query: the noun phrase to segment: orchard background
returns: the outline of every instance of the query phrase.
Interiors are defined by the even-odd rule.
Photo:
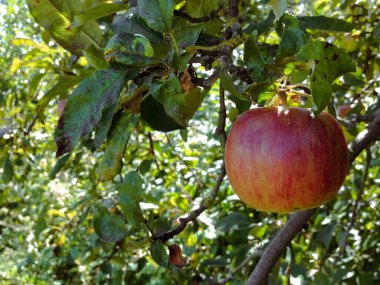
[[[362,284],[380,284],[380,164],[378,140],[380,136],[380,54],[380,7],[377,1],[344,1],[164,0],[113,1],[91,0],[9,0],[0,2],[0,176],[0,284]],[[343,127],[350,151],[350,170],[343,187],[331,202],[318,208],[289,215],[260,212],[245,206],[234,194],[226,176],[223,161],[225,140],[232,122],[247,109],[278,104],[311,108],[316,115],[325,109],[336,117]]]

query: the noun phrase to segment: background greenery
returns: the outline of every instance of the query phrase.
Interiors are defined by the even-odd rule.
[[[326,108],[333,114],[337,111],[349,142],[367,129],[379,107],[379,70],[380,8],[376,1],[239,1],[239,22],[229,10],[228,1],[127,1],[123,4],[92,0],[74,1],[32,1],[10,0],[0,2],[0,93],[0,284],[216,284],[222,281],[231,284],[243,284],[259,259],[264,248],[287,220],[289,216],[255,211],[240,202],[225,177],[214,200],[212,196],[223,162],[223,132],[215,133],[219,122],[219,97],[225,90],[228,117],[226,131],[241,112],[252,106],[276,105],[282,98],[279,90],[286,89],[289,105],[312,107],[316,114]],[[269,284],[380,284],[379,144],[375,144],[355,160],[344,185],[335,199],[319,209],[282,256],[270,275]],[[181,232],[167,240],[160,236],[180,224],[179,218],[190,213],[201,204],[208,208]],[[334,45],[332,54],[319,49],[326,41]],[[59,125],[58,104],[68,100]],[[91,128],[80,133],[77,126],[83,120],[83,129],[96,126],[95,137]],[[67,134],[81,141],[77,144],[63,140]],[[312,71],[318,68],[321,75],[314,84]],[[60,158],[55,157],[57,147],[53,137],[61,145]],[[186,264],[182,267],[184,261],[176,245],[181,248]],[[97,120],[91,112],[102,112]],[[320,59],[322,67],[311,64]],[[337,64],[333,62],[334,55],[340,56]]]

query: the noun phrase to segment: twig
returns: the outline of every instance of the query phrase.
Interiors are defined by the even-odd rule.
[[[368,174],[372,157],[370,148],[367,148],[367,150],[366,165],[362,183],[358,193],[357,198],[355,202],[354,207],[349,225],[345,233],[343,240],[341,244],[340,252],[341,254],[344,252],[347,245],[347,242],[350,230],[352,229],[355,223],[359,206],[359,204],[362,199],[366,181],[368,177]]]
[[[156,154],[154,148],[154,142],[152,136],[150,132],[148,132],[147,137],[148,135],[149,145],[149,151],[153,156],[155,163],[157,167],[157,170],[160,171],[160,167],[159,164],[157,160]]]
[[[220,69],[218,68],[217,68],[212,75],[208,78],[207,79],[195,77],[192,76],[192,83],[199,86],[206,88],[210,88],[212,85],[212,84],[216,82],[216,81],[219,77],[220,73]]]
[[[227,137],[225,130],[226,121],[227,113],[226,115],[225,96],[225,92],[224,88],[220,87],[219,90],[219,102],[220,106],[219,111],[219,118],[218,125],[215,131],[216,134],[222,136],[223,144],[224,147]]]
[[[96,265],[93,269],[97,269],[99,267],[103,265],[112,259],[120,249],[122,245],[124,240],[121,240],[115,243],[111,253],[109,254],[103,262]]]
[[[238,9],[239,0],[230,0],[229,3],[229,13],[230,17],[238,17],[239,12]]]

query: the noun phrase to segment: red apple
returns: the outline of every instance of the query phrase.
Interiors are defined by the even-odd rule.
[[[313,119],[310,110],[298,108],[270,107],[250,110],[241,115],[233,125],[227,140],[225,150],[225,161],[227,174],[233,189],[243,202],[255,209],[263,211],[283,213],[320,206],[333,198],[343,183],[348,170],[348,150],[345,138],[338,122],[329,114],[324,112]]]
[[[353,108],[349,105],[340,105],[339,107],[338,105],[337,111],[337,115],[341,118],[343,118],[347,116],[348,114],[352,109]]]

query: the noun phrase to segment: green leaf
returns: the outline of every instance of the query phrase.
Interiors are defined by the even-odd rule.
[[[103,158],[96,170],[97,173],[100,177],[100,181],[106,181],[111,180],[121,171],[122,165],[122,161],[131,132],[132,132],[139,120],[139,115],[127,113],[121,111],[115,117],[109,136],[107,140],[105,153]]]
[[[375,39],[380,39],[380,22],[379,20],[375,28],[374,27],[373,36]]]
[[[84,76],[65,75],[60,79],[56,85],[47,92],[45,94],[39,101],[36,108],[38,117],[43,123],[45,119],[45,115],[44,112],[46,107],[52,99],[53,99],[58,95],[65,95],[70,88],[73,87],[79,83],[80,81],[84,79]]]
[[[96,206],[94,210],[94,214],[93,223],[94,229],[99,238],[107,242],[116,242],[121,240],[126,237],[128,233],[127,229],[123,220],[119,215],[111,214],[108,210],[101,206]]]
[[[280,44],[278,50],[277,49],[276,61],[295,55],[299,50],[303,46],[307,43],[308,40],[305,31],[300,28],[300,24],[296,18],[288,14],[284,14],[278,22],[278,30],[282,31]]]
[[[29,85],[29,95],[31,96],[35,96],[36,91],[42,79],[46,74],[44,73],[36,73],[32,78]]]
[[[272,10],[271,10],[266,19],[260,22],[256,23],[252,23],[247,26],[243,31],[249,34],[256,30],[257,32],[257,36],[262,34],[268,31],[273,25],[275,18],[275,16]]]
[[[127,174],[122,184],[121,183],[118,190],[119,192],[119,203],[122,210],[124,214],[127,219],[128,223],[134,226],[144,221],[140,207],[139,203],[141,196],[143,192],[143,180],[137,172],[134,171]]]
[[[323,30],[341,32],[350,32],[357,27],[356,26],[356,25],[343,20],[331,17],[321,16],[300,16],[302,17],[297,17],[301,24],[304,28]]]
[[[287,1],[285,0],[270,0],[269,3],[272,7],[274,13],[276,17],[276,19],[280,19],[281,17],[285,12],[287,8]]]
[[[350,57],[340,49],[331,44],[317,41],[319,42],[313,42],[302,47],[297,55],[297,59],[303,61],[313,61],[315,65],[313,72],[310,78],[310,83],[314,106],[313,109],[316,115],[323,111],[330,101],[332,96],[332,84],[335,80],[335,79],[344,74],[350,72],[355,71],[355,66]]]
[[[183,26],[178,28],[173,31],[176,44],[179,48],[184,49],[188,46],[190,46],[195,45],[198,39],[198,38],[204,27],[203,25],[199,24],[195,25],[189,25]]]
[[[103,47],[103,39],[102,32],[98,24],[94,21],[88,23],[79,29],[71,26],[71,19],[75,13],[80,13],[83,8],[80,2],[73,5],[70,5],[69,1],[61,1],[58,3],[48,0],[27,0],[28,6],[32,15],[38,24],[42,26],[54,39],[60,45],[74,54],[81,55],[83,50],[86,50],[89,46],[94,45],[98,48]]]
[[[94,145],[96,149],[99,149],[102,144],[106,138],[109,131],[110,130],[117,106],[118,106],[118,102],[116,102],[116,103],[104,109],[103,114],[101,119],[98,123],[95,128],[95,134]]]
[[[58,147],[56,155],[60,156],[71,151],[81,137],[90,133],[103,116],[103,111],[117,102],[124,82],[125,71],[118,71],[111,69],[95,71],[91,76],[83,80],[68,98],[63,114],[59,119],[55,134],[55,140]],[[133,71],[129,74],[135,74]]]
[[[153,242],[150,247],[150,253],[154,261],[159,265],[163,267],[168,267],[169,261],[169,256],[165,247],[161,240],[157,240]]]
[[[270,82],[278,78],[280,71],[274,64],[274,58],[276,50],[276,47],[268,44],[261,44],[260,46],[256,44],[254,37],[250,37],[246,42],[244,48],[244,60],[247,67],[249,71],[250,76],[254,82]]]
[[[10,153],[6,154],[6,155],[2,165],[2,177],[1,177],[4,184],[11,182],[14,176],[14,172],[12,163],[10,157]]]
[[[242,230],[250,228],[250,223],[246,215],[245,215],[238,213],[232,213],[221,220],[217,222],[216,227],[223,231],[227,232],[233,230]]]
[[[86,10],[79,14],[74,17],[74,21],[72,22],[72,26],[74,27],[78,27],[92,21],[108,15],[113,14],[119,11],[126,10],[128,7],[128,5],[124,4],[106,3],[102,3],[88,10]]]
[[[175,122],[184,127],[186,127],[188,122],[193,116],[196,111],[199,107],[203,100],[203,95],[200,88],[197,87],[192,89],[186,93],[182,92],[180,83],[177,77],[172,73],[169,78],[155,81],[153,81],[150,89],[152,96],[164,106],[165,113],[172,118]]]
[[[209,267],[226,267],[229,263],[223,258],[216,258],[212,259],[207,259],[201,262],[200,268]]]
[[[322,242],[325,248],[327,249],[329,246],[332,240],[337,224],[336,223],[333,223],[323,226],[323,228],[319,230],[315,238],[315,240]]]
[[[219,0],[187,0],[185,5],[185,9],[186,13],[193,17],[198,18],[204,16],[209,16],[211,12],[217,10],[219,4]]]
[[[155,99],[150,95],[145,98],[141,105],[141,113],[142,117],[153,129],[164,132],[168,132],[179,129],[185,128],[179,124],[172,118],[166,114],[164,107],[160,102]]]
[[[113,20],[111,28],[112,27],[115,34],[128,34],[128,33],[141,35],[148,39],[150,43],[154,44],[161,43],[163,39],[161,34],[148,27],[143,19],[138,15],[138,11],[136,11],[134,7],[126,13],[121,15],[116,15]]]
[[[162,33],[171,31],[173,21],[174,1],[172,0],[138,0],[138,4],[139,14],[142,19],[144,19],[148,26],[152,29]]]
[[[141,35],[129,34],[117,34],[110,38],[109,42],[107,43],[105,53],[105,57],[108,62],[115,62],[123,64],[128,66],[141,67],[148,66],[159,62],[157,59],[153,58],[154,54],[154,51],[148,39]]]
[[[89,64],[97,69],[104,69],[108,68],[108,64],[105,59],[104,56],[103,52],[95,47],[96,46],[91,45],[90,47],[83,51],[83,55],[84,55]]]
[[[221,73],[220,77],[220,81],[221,87],[222,87],[230,93],[229,99],[234,102],[240,114],[249,109],[251,105],[251,102],[241,95],[234,84],[232,77],[225,71]]]
[[[68,153],[58,158],[54,166],[49,173],[49,179],[53,180],[56,176],[57,173],[59,172],[69,159],[71,155],[72,154]]]

